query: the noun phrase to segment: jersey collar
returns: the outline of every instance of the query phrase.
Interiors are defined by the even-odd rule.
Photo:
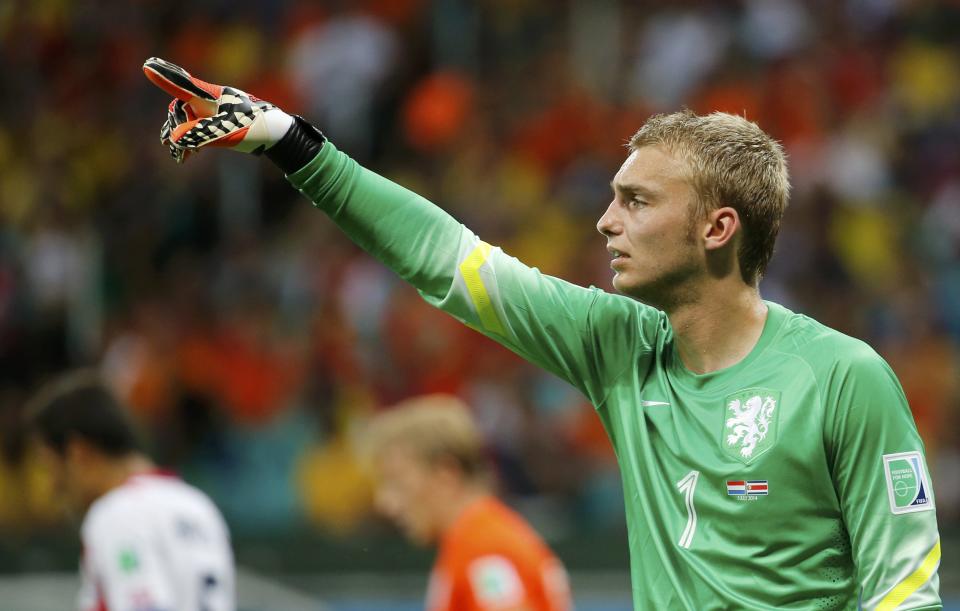
[[[692,390],[719,390],[729,385],[735,385],[743,380],[742,373],[757,363],[771,343],[775,340],[783,328],[784,324],[791,312],[782,306],[765,300],[769,311],[760,337],[750,352],[740,361],[728,367],[712,372],[701,374],[694,373],[687,369],[677,353],[675,341],[671,338],[664,356],[672,378],[678,384]]]

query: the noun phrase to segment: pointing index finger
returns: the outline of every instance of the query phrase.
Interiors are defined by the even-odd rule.
[[[154,57],[147,60],[143,66],[144,73],[150,81],[171,95],[191,105],[201,115],[214,114],[216,110],[216,104],[222,93],[224,87],[203,81],[192,76],[183,68],[159,58]]]

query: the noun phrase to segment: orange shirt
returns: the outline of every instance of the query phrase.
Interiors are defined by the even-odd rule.
[[[493,497],[484,497],[468,507],[442,538],[437,559],[430,577],[426,611],[502,611],[522,609],[526,611],[569,611],[573,607],[566,573],[562,564],[542,540],[521,516]]]

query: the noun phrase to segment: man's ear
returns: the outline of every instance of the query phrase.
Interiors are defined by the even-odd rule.
[[[467,479],[462,465],[456,459],[451,456],[443,456],[435,459],[431,464],[434,481],[442,481],[448,483],[453,483],[458,485]]]
[[[85,467],[90,465],[99,457],[99,453],[94,446],[82,438],[74,435],[67,438],[64,448],[64,457],[65,461],[80,467]]]
[[[725,206],[710,211],[707,216],[704,236],[704,243],[707,250],[717,250],[731,244],[741,225],[737,211],[731,207]]]

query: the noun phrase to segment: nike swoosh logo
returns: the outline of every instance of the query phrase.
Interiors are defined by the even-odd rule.
[[[670,406],[670,403],[661,401],[641,400],[641,407],[666,406]]]

